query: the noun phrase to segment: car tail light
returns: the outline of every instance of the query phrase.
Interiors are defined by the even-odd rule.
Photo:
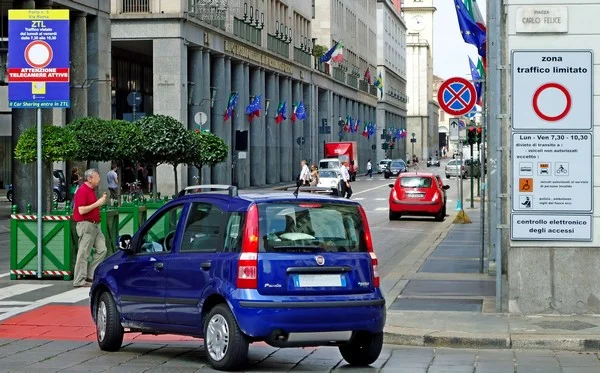
[[[432,202],[437,202],[440,197],[439,193],[436,191],[434,194],[433,199],[432,197]]]
[[[380,279],[378,271],[378,260],[376,255],[374,251],[371,234],[367,219],[366,214],[361,205],[359,208],[362,220],[365,240],[369,254],[370,255],[373,274],[373,285],[378,288],[380,285]]]
[[[237,287],[244,289],[257,289],[258,285],[257,273],[258,269],[259,223],[258,208],[256,204],[252,204],[248,210],[246,219],[242,244],[242,252],[238,261],[238,266]]]
[[[398,194],[395,187],[393,188],[392,189],[392,198],[396,200],[400,199],[398,198]]]

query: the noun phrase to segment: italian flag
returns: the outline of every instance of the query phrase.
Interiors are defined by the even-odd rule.
[[[335,49],[332,54],[332,58],[331,58],[334,62],[339,63],[343,62],[344,58],[343,53],[343,46],[341,42],[341,40],[337,45]]]

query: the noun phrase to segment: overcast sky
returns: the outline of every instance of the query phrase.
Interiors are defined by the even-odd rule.
[[[469,55],[476,65],[478,56],[476,48],[473,46],[464,42],[460,33],[455,9],[453,0],[434,0],[434,6],[438,9],[434,14],[434,74],[446,79],[454,76],[458,76],[470,78],[470,72],[468,60]],[[486,2],[483,0],[476,1],[484,18],[486,17]]]

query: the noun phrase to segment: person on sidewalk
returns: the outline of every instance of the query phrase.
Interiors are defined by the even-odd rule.
[[[74,198],[73,220],[76,222],[76,230],[78,237],[78,249],[74,272],[74,276],[73,287],[90,287],[93,275],[96,268],[104,258],[107,252],[105,238],[99,226],[100,220],[100,206],[106,203],[107,197],[106,191],[101,198],[97,199],[95,190],[97,189],[100,183],[100,177],[99,172],[95,169],[88,169],[84,174],[85,181],[77,191]],[[88,263],[92,247],[94,248],[92,260]]]
[[[117,167],[116,165],[112,165],[111,169],[107,174],[107,180],[108,188],[110,192],[111,204],[113,200],[117,200],[118,202],[118,189],[119,187],[117,171]]]
[[[350,176],[348,168],[348,161],[344,160],[343,162],[342,160],[341,173],[342,182],[341,185],[341,196],[344,198],[350,199],[351,196],[353,192],[350,183]]]
[[[367,176],[371,179],[373,178],[372,173],[372,164],[370,158],[367,163],[367,173],[365,174],[366,178]]]

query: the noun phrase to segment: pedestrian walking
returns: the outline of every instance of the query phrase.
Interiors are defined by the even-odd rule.
[[[96,196],[96,190],[100,183],[100,175],[96,169],[88,169],[84,174],[84,182],[75,194],[73,214],[72,218],[76,223],[76,230],[78,237],[78,249],[74,272],[74,276],[73,287],[90,287],[93,279],[94,272],[96,268],[104,258],[107,252],[105,238],[99,226],[100,220],[100,206],[106,203],[107,195],[106,191],[99,199]],[[93,247],[94,252],[90,263],[88,262]]]
[[[319,183],[319,174],[317,166],[314,164],[311,165],[310,178],[310,186],[314,186],[316,187]]]
[[[302,160],[301,163],[301,171],[298,179],[301,186],[308,186],[310,181],[310,171],[306,160]]]
[[[371,179],[373,178],[372,173],[372,164],[370,158],[367,163],[367,173],[364,175],[370,177]]]
[[[112,165],[111,169],[107,174],[107,182],[110,193],[111,203],[113,199],[118,201],[118,190],[119,186],[118,182],[117,167],[116,165]]]
[[[342,180],[341,187],[341,191],[342,195],[340,195],[344,198],[350,199],[351,196],[353,192],[350,183],[350,176],[348,168],[348,161],[344,160],[343,162],[342,160],[341,173]]]

